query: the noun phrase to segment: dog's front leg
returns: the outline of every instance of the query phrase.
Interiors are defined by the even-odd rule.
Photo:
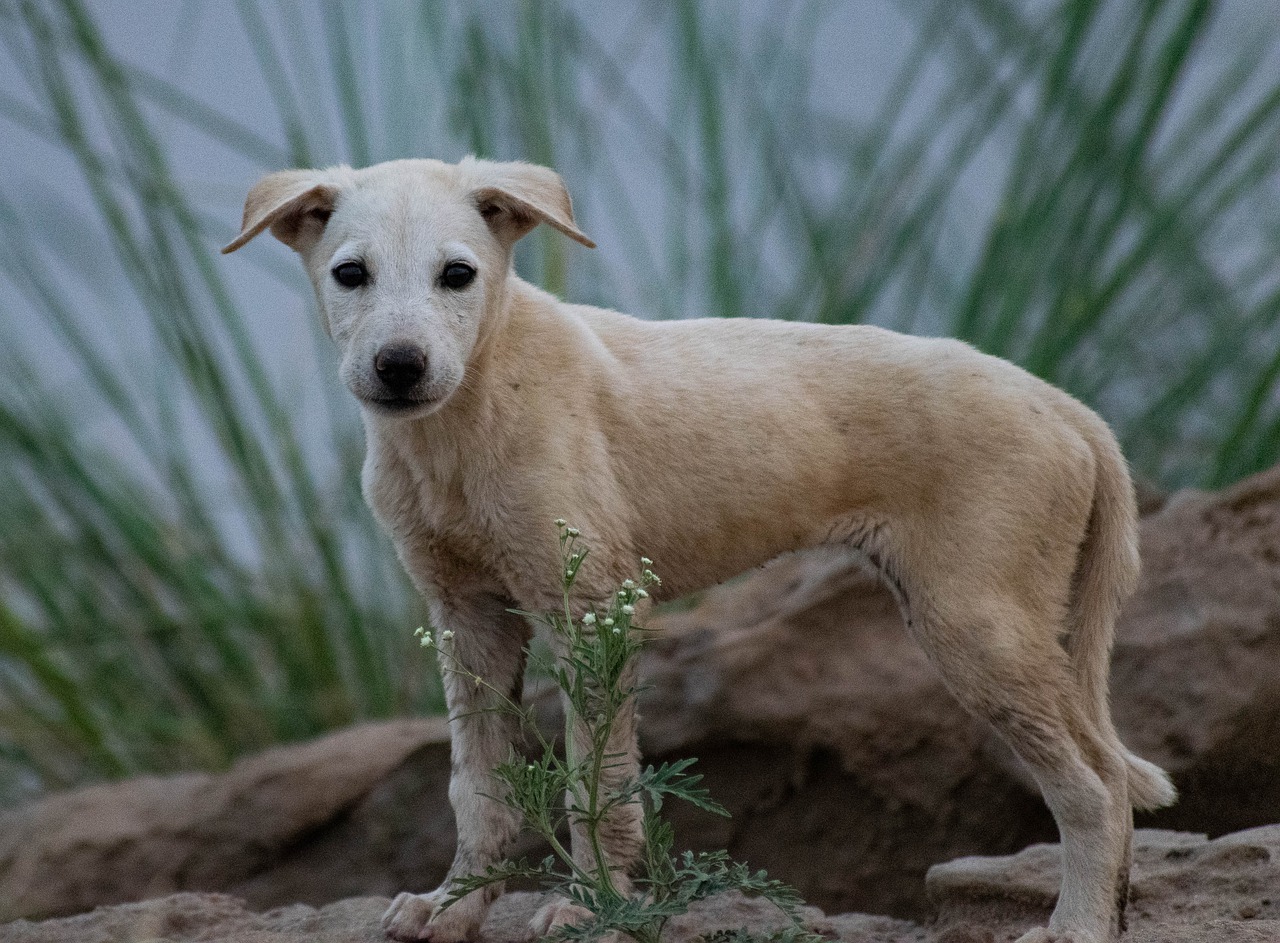
[[[496,596],[482,594],[433,604],[432,616],[439,633],[440,658],[450,719],[452,772],[448,794],[455,813],[458,837],[454,862],[440,888],[425,894],[399,893],[382,919],[387,934],[396,940],[430,940],[434,943],[459,943],[476,938],[491,903],[503,890],[497,883],[475,892],[442,910],[456,878],[481,872],[502,859],[519,828],[519,814],[491,796],[501,795],[501,786],[491,775],[519,734],[519,720],[497,709],[504,698],[519,703],[529,627],[524,619],[507,611],[508,602]]]
[[[588,873],[598,873],[602,865],[607,871],[609,881],[617,893],[627,897],[632,892],[631,871],[644,850],[643,811],[637,800],[615,806],[592,830],[582,814],[571,814],[572,855],[579,870]],[[598,802],[603,803],[637,777],[640,771],[637,725],[636,699],[633,694],[621,707],[613,721],[601,760]],[[590,918],[589,912],[569,899],[557,896],[548,901],[533,917],[530,928],[538,935],[545,935],[563,924],[578,924]],[[573,716],[574,759],[580,761],[590,758],[594,747],[588,727],[565,694],[564,710]],[[567,793],[566,804],[581,811],[590,802],[580,787]],[[635,688],[637,665],[633,659],[627,666],[621,681],[624,688]]]

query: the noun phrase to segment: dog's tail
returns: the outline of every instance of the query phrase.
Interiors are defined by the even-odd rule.
[[[1087,714],[1101,735],[1121,753],[1127,763],[1129,794],[1135,809],[1150,810],[1173,804],[1177,792],[1165,771],[1125,749],[1114,728],[1109,707],[1109,666],[1115,626],[1121,606],[1135,588],[1139,571],[1137,510],[1132,484],[1123,455],[1113,435],[1101,420],[1091,414],[1085,433],[1096,459],[1095,488],[1089,525],[1079,555],[1073,604],[1074,625],[1066,643],[1073,669],[1084,695]]]

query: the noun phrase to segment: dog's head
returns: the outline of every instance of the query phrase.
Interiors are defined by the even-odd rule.
[[[455,165],[432,160],[398,160],[363,169],[293,170],[270,174],[253,187],[246,200],[241,233],[221,251],[234,252],[265,229],[299,253],[315,288],[326,330],[340,347],[342,379],[366,409],[381,415],[412,417],[435,411],[460,387],[478,341],[503,308],[514,243],[543,221],[590,248],[595,246],[575,225],[570,198],[558,174],[546,168],[522,163],[500,163],[468,158]]]

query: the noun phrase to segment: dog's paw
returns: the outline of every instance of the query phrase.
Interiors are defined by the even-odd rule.
[[[398,941],[430,941],[434,943],[468,943],[476,937],[484,919],[486,909],[480,893],[474,893],[443,910],[443,905],[450,895],[450,891],[446,886],[426,894],[399,893],[382,917],[382,927],[389,937]]]
[[[553,896],[536,912],[529,925],[534,940],[542,939],[563,926],[586,923],[592,919],[592,914],[588,909],[563,897]],[[612,931],[599,936],[599,943],[622,943],[623,939],[622,934]]]
[[[589,921],[592,916],[588,909],[563,897],[553,896],[537,910],[530,922],[529,926],[536,939],[545,936],[562,926],[580,924]]]
[[[1056,931],[1042,927],[1031,930],[1017,938],[1016,943],[1106,943],[1101,940],[1096,940],[1092,937],[1079,934],[1073,931]]]

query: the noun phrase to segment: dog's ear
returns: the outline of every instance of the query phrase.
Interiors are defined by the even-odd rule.
[[[498,238],[510,246],[529,232],[543,221],[588,248],[595,248],[596,244],[577,228],[569,194],[560,176],[549,168],[520,162],[500,163],[470,158],[462,164],[469,171],[475,184],[471,194],[481,215]]]
[[[338,189],[325,172],[308,170],[289,170],[270,174],[258,182],[246,196],[241,233],[221,250],[224,255],[239,249],[269,227],[274,237],[300,253],[318,241],[335,206]]]

